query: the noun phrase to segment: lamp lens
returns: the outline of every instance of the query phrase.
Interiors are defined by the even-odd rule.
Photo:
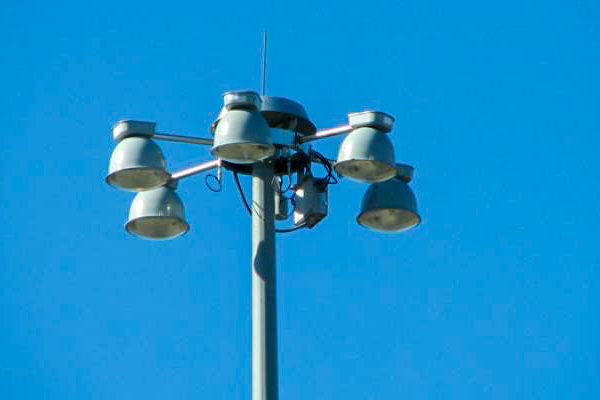
[[[213,151],[217,156],[227,161],[244,164],[251,164],[269,157],[273,154],[275,150],[273,146],[261,144],[247,143],[238,143],[234,144],[227,144],[216,147]]]
[[[155,188],[164,185],[169,180],[169,176],[167,172],[161,169],[142,167],[130,168],[111,173],[107,178],[108,183],[113,186],[127,190],[136,191],[143,191]]]
[[[127,223],[126,228],[129,232],[137,236],[147,239],[159,240],[172,239],[181,235],[188,231],[189,227],[184,221],[176,217],[154,216],[136,218]]]
[[[420,222],[420,217],[416,214],[410,211],[401,209],[384,208],[382,209],[374,209],[361,214],[358,219],[359,224],[379,232],[398,232],[412,227],[416,225]]]
[[[341,175],[346,177],[349,179],[361,182],[369,182],[371,183],[384,181],[394,177],[396,171],[394,167],[386,163],[375,160],[349,160],[337,163],[335,166],[336,171]]]

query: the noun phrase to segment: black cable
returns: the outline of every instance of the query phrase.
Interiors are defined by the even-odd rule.
[[[275,231],[278,233],[288,233],[293,232],[306,227],[306,224],[302,224],[293,228],[285,229],[276,229]]]
[[[316,151],[311,149],[311,160],[314,156],[317,161],[321,163],[327,172],[327,176],[323,179],[325,179],[326,184],[337,184],[338,180],[333,173],[333,168],[329,160],[320,153]]]
[[[237,172],[233,171],[234,177],[235,182],[246,209],[250,215],[252,215],[252,211],[246,198],[240,183],[239,178]],[[275,232],[280,233],[288,233],[293,232],[306,227],[306,223],[301,225],[293,228],[285,229],[275,229]],[[296,202],[292,201],[293,205],[295,210],[295,203]],[[291,212],[290,215],[291,217]]]
[[[242,200],[249,214],[252,215],[252,211],[246,198],[240,183],[238,175],[236,171],[233,171],[234,177],[235,182]]]
[[[221,192],[222,190],[222,184],[218,177],[213,174],[209,174],[205,176],[205,184],[210,191],[215,192]],[[213,178],[215,182],[216,180],[217,185],[216,187],[209,183],[209,178]]]

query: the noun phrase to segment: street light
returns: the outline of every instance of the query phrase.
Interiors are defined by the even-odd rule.
[[[397,232],[414,227],[421,222],[414,194],[408,185],[412,178],[413,168],[404,164],[396,164],[394,149],[389,137],[394,120],[389,114],[371,111],[348,114],[348,124],[318,131],[301,104],[286,98],[259,95],[253,92],[225,92],[223,108],[211,127],[214,139],[155,132],[156,123],[130,120],[120,121],[113,127],[113,137],[118,143],[111,159],[107,182],[117,188],[138,192],[131,206],[126,228],[129,233],[145,239],[172,239],[189,231],[182,202],[175,191],[178,181],[216,168],[218,174],[212,176],[220,189],[223,169],[231,171],[245,206],[252,217],[252,342],[253,400],[278,400],[276,284],[275,235],[315,226],[328,215],[328,186],[338,183],[334,170],[341,177],[371,184],[365,194],[357,222],[368,229],[384,232]],[[216,159],[169,174],[162,153],[153,140],[158,140],[209,146]],[[346,134],[335,164],[312,147],[311,142]],[[239,182],[239,174],[252,176],[252,200],[249,204]],[[286,220],[293,217],[292,228],[275,228],[275,220]],[[319,164],[325,172],[325,176],[316,176]],[[293,212],[288,212],[288,204],[293,204]],[[286,175],[289,184],[283,185]]]

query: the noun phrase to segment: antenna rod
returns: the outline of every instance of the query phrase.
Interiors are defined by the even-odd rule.
[[[267,56],[267,31],[263,31],[263,51],[262,74],[261,95],[265,97],[266,91],[266,78]]]

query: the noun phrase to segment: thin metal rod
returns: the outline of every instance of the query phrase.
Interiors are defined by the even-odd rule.
[[[171,175],[171,181],[175,181],[209,170],[220,167],[221,160],[212,160],[214,161],[209,161],[198,165],[193,167],[187,168],[176,172]]]
[[[263,31],[263,52],[262,69],[261,90],[261,95],[264,96],[266,95],[266,79],[267,57],[267,31]]]
[[[158,140],[175,142],[193,144],[209,145],[213,145],[213,138],[203,138],[195,137],[180,135],[176,135],[161,133],[157,133],[152,136],[152,138]]]
[[[272,184],[274,173],[272,164],[265,162],[255,163],[253,169],[252,192],[252,340],[252,400],[278,400],[278,370],[277,337],[276,284],[274,190]]]
[[[345,125],[337,127],[323,130],[319,131],[312,135],[299,137],[298,141],[301,144],[316,140],[322,139],[339,135],[346,134],[352,131],[352,127],[349,125]]]

